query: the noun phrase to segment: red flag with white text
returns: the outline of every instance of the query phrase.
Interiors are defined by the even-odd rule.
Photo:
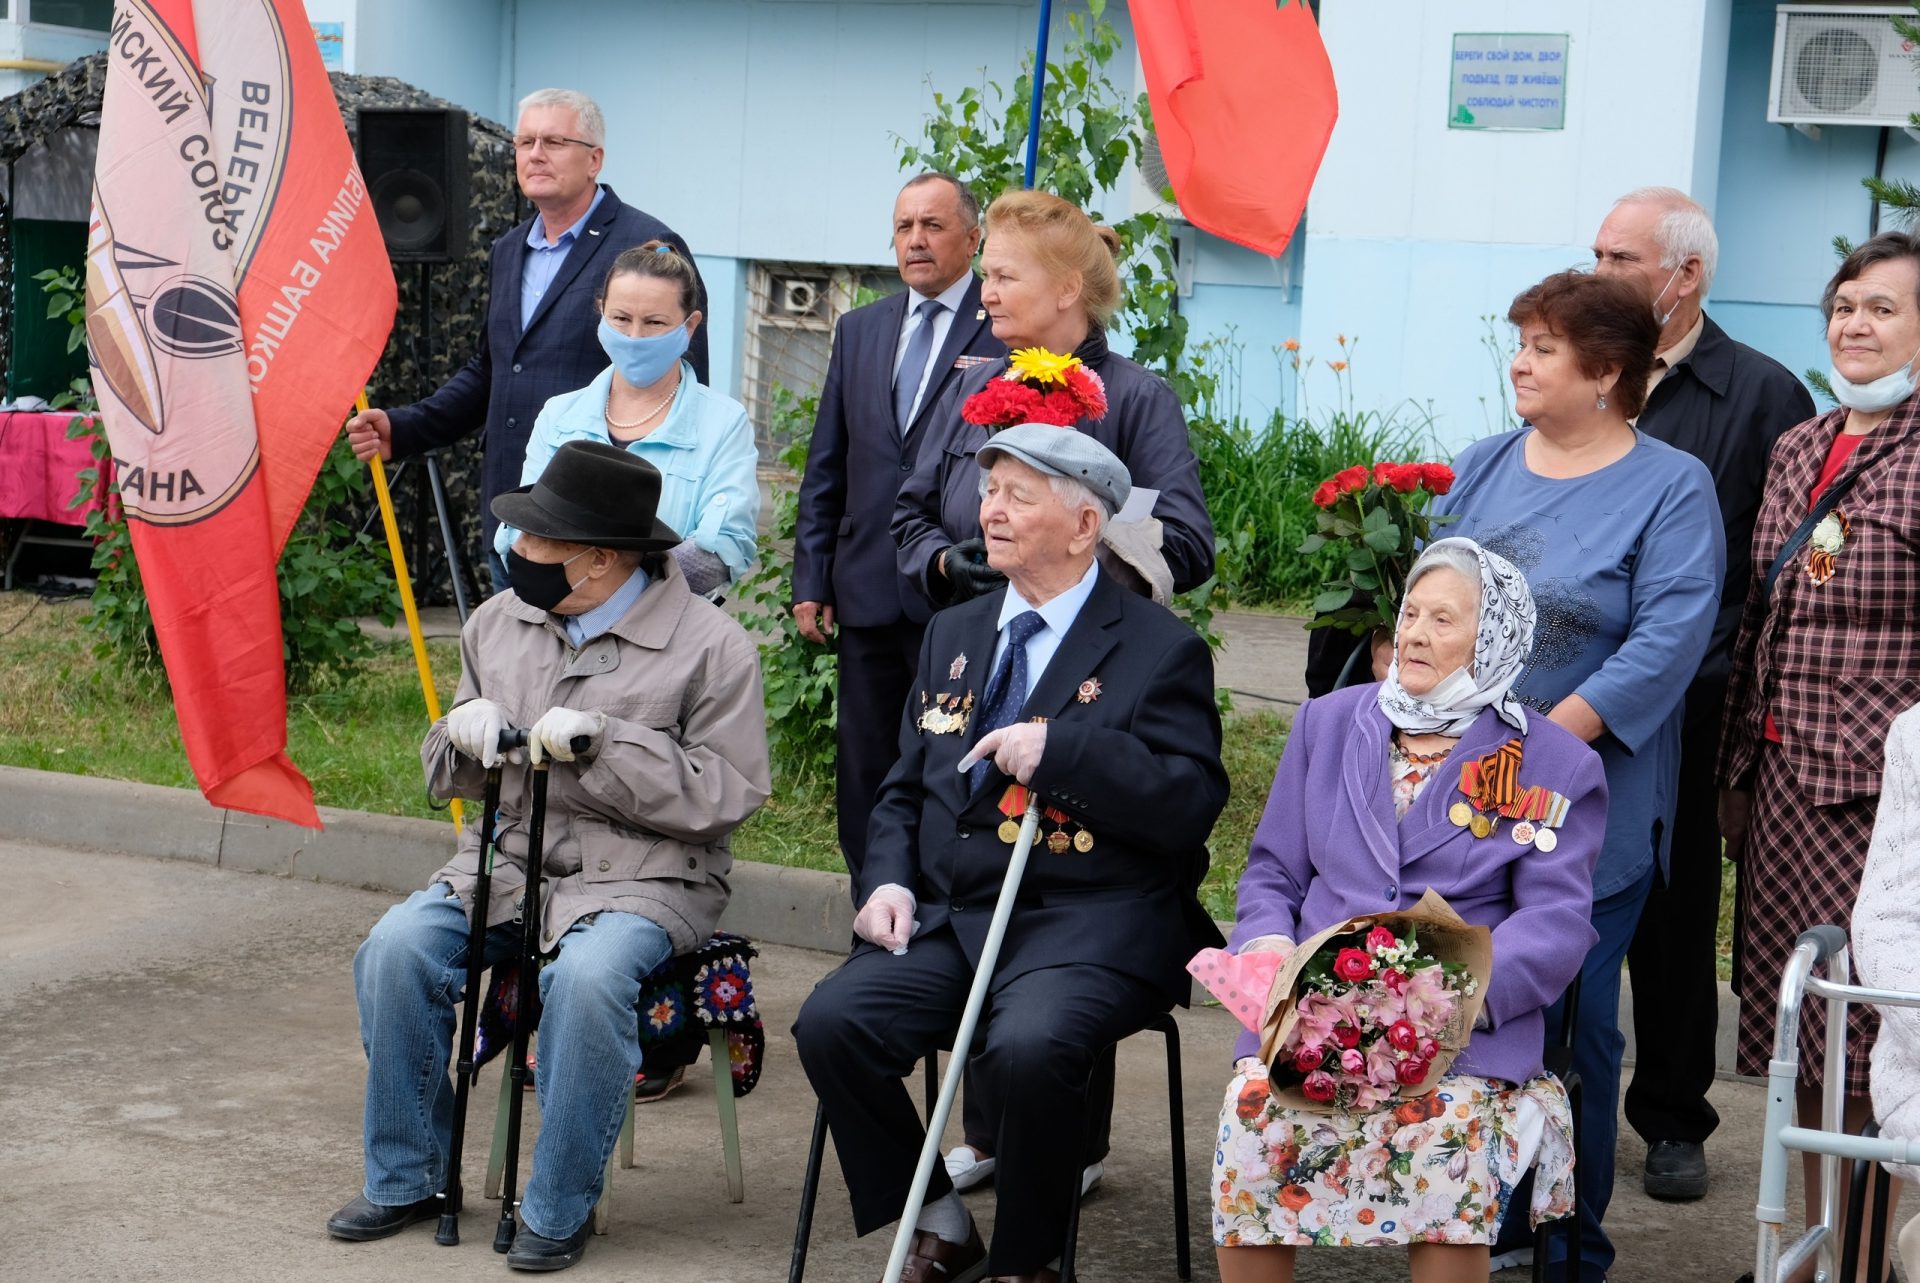
[[[287,756],[283,648],[275,564],[344,417],[385,347],[397,302],[392,272],[331,87],[300,0],[119,0],[112,18],[87,259],[87,331],[93,379],[186,750],[204,795],[214,804],[319,827],[310,785]]]
[[[1183,216],[1206,231],[1272,256],[1283,252],[1297,226],[1337,117],[1337,93],[1331,64],[1307,0],[1131,0],[1130,10],[1161,153]]]

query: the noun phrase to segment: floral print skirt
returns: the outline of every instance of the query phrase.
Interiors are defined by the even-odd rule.
[[[1212,1194],[1214,1241],[1218,1246],[1388,1246],[1422,1243],[1490,1245],[1498,1232],[1514,1188],[1529,1168],[1537,1167],[1531,1210],[1532,1224],[1568,1216],[1573,1206],[1572,1120],[1567,1095],[1557,1079],[1545,1074],[1519,1086],[1469,1075],[1448,1075],[1430,1093],[1361,1115],[1283,1107],[1270,1097],[1264,1069],[1232,1078],[1222,1106],[1214,1160]]]

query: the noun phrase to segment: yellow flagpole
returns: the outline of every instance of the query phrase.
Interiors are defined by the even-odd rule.
[[[430,662],[420,622],[383,462],[377,452],[368,460],[395,571],[397,584],[430,722],[440,720],[441,713]],[[451,817],[457,829],[463,826],[461,799],[455,798],[450,801]],[[369,403],[364,388],[356,400],[356,413],[367,411]]]

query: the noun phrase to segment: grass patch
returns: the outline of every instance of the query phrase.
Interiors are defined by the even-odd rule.
[[[92,635],[85,631],[86,601],[43,602],[26,592],[0,594],[0,764],[184,788],[194,787],[164,680],[129,675],[92,657]],[[380,641],[351,680],[328,679],[324,686],[289,702],[289,754],[311,781],[320,805],[417,818],[440,818],[425,793],[417,749],[427,720],[408,644]],[[778,780],[774,797],[734,835],[736,858],[841,872],[832,780],[802,777]],[[1232,892],[1277,762],[1284,724],[1269,713],[1229,721],[1226,754],[1235,794],[1214,836],[1216,865],[1206,891],[1210,911],[1232,917]],[[443,707],[460,680],[457,644],[429,642],[429,654]]]

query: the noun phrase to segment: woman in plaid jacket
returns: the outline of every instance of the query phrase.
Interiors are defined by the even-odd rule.
[[[1737,1053],[1741,1073],[1764,1075],[1771,1057],[1780,972],[1802,930],[1824,922],[1849,927],[1877,810],[1886,737],[1895,716],[1920,700],[1920,408],[1914,366],[1920,355],[1920,235],[1888,232],[1857,247],[1823,292],[1837,408],[1785,433],[1772,454],[1751,553],[1755,576],[1735,648],[1719,773],[1726,853],[1739,864],[1734,986],[1743,1004]],[[1868,1117],[1868,1057],[1877,1025],[1871,1007],[1855,1006],[1848,1021],[1848,1129]],[[1825,1032],[1824,1008],[1810,1003],[1802,1010],[1799,1116],[1805,1126],[1817,1118]],[[1819,1214],[1817,1164],[1807,1163],[1809,1216]]]

